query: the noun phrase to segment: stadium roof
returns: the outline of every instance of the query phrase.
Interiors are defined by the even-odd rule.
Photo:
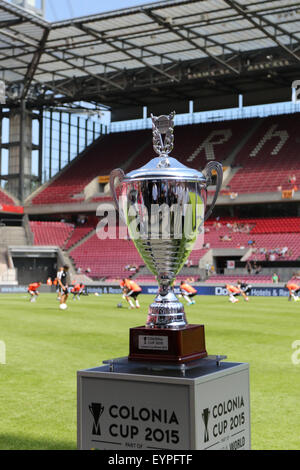
[[[292,80],[300,77],[300,1],[256,0],[183,0],[163,1],[120,10],[53,23],[47,21],[5,1],[0,0],[0,78],[6,82],[8,94],[8,105],[25,98],[33,106],[75,102],[81,100],[104,104],[118,108],[151,106],[162,101],[168,102],[201,98],[208,96],[253,92],[265,89],[290,89]]]

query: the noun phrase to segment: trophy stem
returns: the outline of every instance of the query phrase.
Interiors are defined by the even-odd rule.
[[[172,289],[169,285],[167,289],[165,285],[159,287],[159,292],[154,301],[149,307],[146,326],[148,328],[155,328],[180,329],[186,327],[187,323],[186,317],[183,304],[179,302]]]

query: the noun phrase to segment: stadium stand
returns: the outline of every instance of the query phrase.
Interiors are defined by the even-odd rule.
[[[84,238],[92,231],[94,230],[94,227],[88,226],[78,226],[80,227],[75,227],[71,235],[66,241],[63,247],[66,250],[68,250],[78,243]]]
[[[15,206],[15,202],[5,191],[0,188],[0,204],[6,204],[8,205]]]
[[[138,254],[134,245],[130,240],[99,240],[95,234],[87,240],[71,250],[69,254],[73,261],[77,269],[79,268],[81,272],[87,272],[89,269],[89,276],[93,278],[99,278],[114,279],[126,276],[127,278],[131,273],[124,268],[129,264],[136,265],[138,269],[145,264]],[[208,250],[202,249],[200,250],[193,250],[189,258],[192,266],[198,266],[200,260]],[[143,273],[140,277],[138,274],[134,277],[141,281],[154,280],[154,276]],[[183,276],[184,279],[188,276]]]
[[[298,136],[299,113],[258,119],[250,119],[181,126],[176,127],[174,156],[189,166],[203,169],[208,161],[215,159],[233,168],[233,175],[223,188],[222,193],[247,193],[289,190],[297,190],[297,182],[300,182],[300,161],[297,156],[300,143]],[[109,134],[102,137],[34,195],[31,204],[38,205],[58,203],[71,204],[85,201],[84,188],[97,176],[108,175],[113,167],[122,167],[126,171],[142,166],[153,157],[152,143],[149,139],[149,130]],[[272,260],[296,261],[300,256],[300,223],[297,217],[276,218],[272,217],[245,219],[226,217],[219,222],[213,218],[206,222],[205,245],[203,249],[193,251],[189,258],[191,266],[198,266],[200,261],[210,249],[242,249],[248,251],[247,259],[259,261]],[[77,269],[82,272],[89,272],[89,276],[95,279],[113,279],[128,275],[124,267],[129,261],[140,266],[144,265],[132,243],[124,240],[98,240],[95,234],[85,239],[93,230],[92,226],[72,227],[62,225],[57,231],[50,225],[42,229],[41,222],[30,223],[35,236],[35,244],[46,244],[57,245],[68,251]],[[94,202],[102,201],[104,197],[98,195],[90,199]],[[137,279],[146,281],[149,277],[144,273]]]
[[[205,123],[192,125],[178,126],[176,128],[174,150],[171,155],[178,159],[184,164],[191,167],[202,170],[210,160],[215,160],[223,162],[228,158],[239,142],[242,135],[248,132],[253,127],[257,120],[253,119],[245,120],[240,120],[224,121],[212,123]],[[152,144],[150,140],[150,145],[139,155],[131,162],[130,169],[134,169],[147,163],[153,156]],[[145,137],[149,141],[149,132]]]
[[[248,259],[260,261],[272,258],[288,260],[297,260],[300,255],[300,223],[299,218],[283,218],[241,219],[228,218],[221,221],[209,221],[205,235],[205,244],[209,243],[210,248],[248,248],[253,251]]]
[[[241,219],[227,217],[220,220],[209,220],[206,225],[205,241],[205,247],[191,252],[188,265],[192,267],[199,266],[200,261],[210,249],[241,249],[248,252],[247,260],[254,261],[279,260],[290,261],[297,260],[300,256],[300,219],[294,217],[282,218]],[[132,274],[125,267],[129,264],[136,265],[138,270],[144,263],[137,252],[135,246],[130,240],[114,239],[99,240],[92,225],[76,226],[63,222],[30,221],[30,226],[34,236],[34,245],[45,245],[58,246],[69,252],[77,271],[88,274],[92,279],[117,279]],[[147,282],[155,277],[144,272],[139,275],[137,271],[135,277],[141,282]],[[254,277],[262,282],[268,282],[268,279],[257,277]],[[212,277],[215,282],[217,277]]]
[[[291,261],[296,260],[300,257],[300,235],[291,233],[289,234],[260,234],[255,236],[255,248],[252,248],[253,251],[251,255],[248,259],[253,260],[259,261],[268,260],[272,261],[279,260]]]
[[[294,275],[294,276],[290,278],[288,282],[291,283],[295,283],[299,285],[300,283],[300,274],[298,275]]]
[[[85,201],[84,189],[96,176],[108,175],[113,168],[121,167],[128,171],[146,164],[154,155],[151,138],[151,131],[144,130],[121,133],[115,133],[103,136],[94,144],[47,184],[40,189],[28,202],[34,205],[42,205],[58,203],[76,203]],[[203,169],[209,160],[225,161],[238,144],[241,136],[248,132],[257,120],[250,119],[233,121],[181,126],[176,127],[176,151],[173,155],[188,166]],[[103,197],[97,196],[91,200],[94,202],[101,201]]]
[[[76,266],[81,268],[83,272],[89,267],[91,271],[91,277],[97,278],[110,277],[121,277],[127,274],[124,267],[128,261],[135,263],[139,266],[143,264],[135,250],[134,245],[130,242],[125,242],[121,240],[113,240],[102,242],[95,238],[93,240],[89,240],[83,245],[78,246],[75,250],[71,250],[70,254]],[[207,237],[206,242],[210,243],[210,248],[247,248],[251,248],[252,252],[248,259],[251,260],[262,261],[266,259],[266,251],[277,260],[296,260],[300,255],[300,235],[290,234],[288,238],[282,234],[260,234],[255,237],[255,247],[248,246],[249,235],[245,234],[235,234],[230,242],[220,242],[218,238],[220,233],[218,230],[216,238],[212,236]],[[198,265],[201,258],[207,253],[207,249],[192,251],[190,257],[193,266]],[[148,276],[143,275],[139,280],[147,280]],[[285,247],[288,247],[288,252],[281,254]],[[118,257],[114,257],[115,253],[117,253]],[[94,250],[97,245],[97,251]]]
[[[208,250],[204,248],[200,249],[196,249],[192,251],[190,255],[188,260],[189,262],[189,266],[198,266],[199,264],[200,259],[206,254]]]
[[[84,152],[59,174],[55,177],[32,198],[30,203],[34,205],[42,205],[58,203],[68,204],[76,202],[83,202],[85,198],[83,192],[85,186],[98,176],[104,175],[108,175],[113,168],[125,165],[135,153],[139,147],[143,145],[149,132],[143,131],[135,131],[133,132],[106,135],[101,138],[85,152]]]
[[[77,268],[83,273],[87,273],[89,277],[98,279],[108,277],[113,278],[128,277],[129,272],[125,269],[129,262],[139,267],[144,264],[137,251],[132,241],[119,239],[113,240],[114,239],[99,240],[96,233],[88,239],[72,250],[71,250],[69,254]]]
[[[215,160],[228,163],[235,171],[222,190],[222,194],[235,193],[275,192],[285,190],[298,190],[297,184],[300,180],[300,162],[298,155],[300,148],[300,140],[298,136],[298,131],[300,115],[294,114],[264,118],[214,122],[194,125],[176,126],[176,145],[173,155],[186,165],[200,169],[204,168],[208,161]],[[122,167],[127,171],[140,167],[149,161],[153,156],[153,150],[149,130],[143,130],[104,135],[93,145],[84,152],[67,167],[34,195],[31,200],[32,205],[41,205],[57,203],[76,203],[85,201],[84,189],[95,177],[109,174],[112,168]],[[104,197],[98,195],[91,200],[94,202],[101,201]]]
[[[255,225],[251,231],[252,234],[257,233],[300,233],[300,219],[296,217],[286,217],[284,218],[264,218],[255,220]]]
[[[229,186],[231,191],[241,193],[270,192],[281,190],[291,190],[297,187],[297,182],[300,183],[300,164],[299,155],[300,147],[299,130],[300,114],[289,115],[275,116],[263,119],[261,124],[251,138],[243,147],[237,155],[234,163],[236,167],[241,167],[233,177],[230,182]],[[295,182],[291,182],[291,176],[295,176]]]
[[[42,245],[47,246],[47,245],[63,247],[64,244],[74,230],[74,225],[63,222],[48,222],[30,221],[30,227],[34,235],[34,244],[42,246]]]

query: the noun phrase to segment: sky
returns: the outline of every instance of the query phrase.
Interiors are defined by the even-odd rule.
[[[46,12],[45,19],[49,21],[56,21],[68,19],[75,17],[89,15],[125,8],[133,7],[150,3],[154,3],[154,0],[83,0],[45,0],[46,4]],[[167,2],[171,0],[159,0]]]

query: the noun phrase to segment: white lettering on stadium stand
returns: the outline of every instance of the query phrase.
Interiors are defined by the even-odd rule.
[[[267,141],[271,140],[275,137],[279,138],[279,141],[270,154],[273,155],[277,155],[283,146],[286,142],[288,140],[289,136],[288,132],[285,130],[280,130],[275,132],[275,130],[278,126],[278,124],[276,124],[271,126],[263,137],[258,143],[254,150],[250,153],[250,157],[255,157],[263,147]]]
[[[186,161],[191,162],[202,152],[200,151],[204,150],[206,155],[206,160],[210,161],[211,160],[215,160],[214,146],[222,144],[226,142],[231,138],[232,134],[231,129],[215,130],[211,132],[208,136],[202,143]]]

